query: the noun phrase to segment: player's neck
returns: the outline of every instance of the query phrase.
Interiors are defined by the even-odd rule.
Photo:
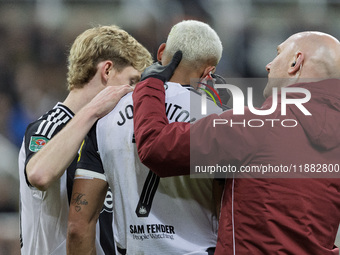
[[[92,100],[92,99],[96,94],[97,92],[92,91],[89,87],[90,86],[86,86],[84,87],[79,89],[75,89],[71,90],[63,103],[66,106],[75,114],[83,107]]]
[[[184,71],[180,70],[176,70],[175,72],[169,81],[172,82],[178,83],[184,85],[192,84],[191,83],[191,79],[196,77],[197,79],[199,76],[198,72],[192,71],[191,72],[187,70]]]

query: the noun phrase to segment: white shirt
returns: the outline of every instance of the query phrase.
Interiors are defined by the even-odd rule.
[[[117,246],[121,249],[126,249],[127,254],[207,254],[206,250],[216,245],[218,223],[215,213],[215,205],[213,199],[212,186],[213,180],[208,178],[202,179],[185,176],[165,178],[160,178],[140,162],[134,140],[132,92],[121,99],[118,105],[107,115],[98,121],[96,128],[92,130],[83,148],[76,175],[95,177],[107,180],[113,192],[114,228],[115,239]],[[166,111],[170,122],[179,121],[188,121],[202,117],[190,115],[190,100],[202,100],[197,92],[190,91],[179,84],[167,82],[166,87]],[[208,107],[209,113],[223,111],[208,99]],[[93,156],[98,150],[97,161],[98,168],[94,170],[93,166],[95,160]]]

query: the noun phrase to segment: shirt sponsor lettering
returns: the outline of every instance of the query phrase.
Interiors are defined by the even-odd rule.
[[[148,224],[144,225],[130,225],[130,232],[133,236],[133,239],[139,240],[144,241],[142,240],[157,239],[167,239],[174,240],[175,238],[175,230],[174,226],[170,225],[156,224]]]

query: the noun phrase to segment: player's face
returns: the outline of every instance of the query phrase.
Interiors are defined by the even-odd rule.
[[[288,71],[290,67],[290,63],[291,63],[294,56],[293,50],[294,44],[291,40],[287,40],[281,44],[277,48],[277,55],[271,62],[266,65],[266,69],[268,72],[268,81],[267,85],[264,90],[264,97],[266,98],[272,95],[272,88],[275,87],[280,88],[289,85],[289,79],[290,77]]]
[[[112,86],[116,86],[121,85],[128,84],[132,86],[136,85],[137,82],[139,82],[141,76],[141,72],[140,72],[133,67],[131,66],[126,66],[122,71],[118,72],[116,71],[112,72],[111,76],[110,76],[108,81],[108,85]]]

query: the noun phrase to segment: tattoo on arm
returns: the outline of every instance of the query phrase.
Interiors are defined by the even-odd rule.
[[[81,209],[83,205],[88,205],[88,202],[85,197],[86,195],[82,193],[76,193],[74,194],[73,195],[71,200],[71,204],[75,206],[76,213],[77,211],[78,213]]]

